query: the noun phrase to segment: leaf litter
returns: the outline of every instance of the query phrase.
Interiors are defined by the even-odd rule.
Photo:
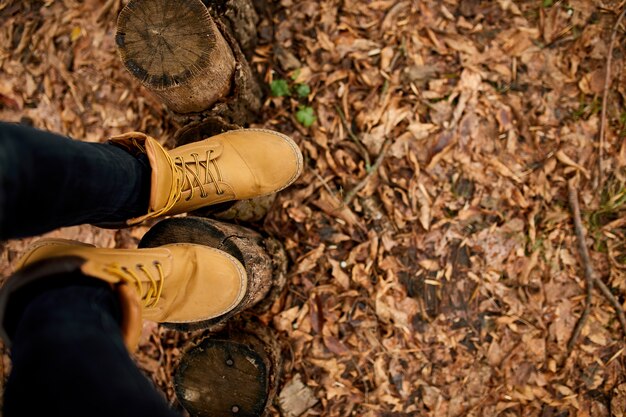
[[[624,26],[617,26],[606,106],[602,106],[607,57],[615,23],[625,5],[618,1],[561,1],[459,0],[431,1],[282,0],[268,3],[259,26],[259,44],[251,62],[269,88],[276,79],[308,86],[305,124],[299,97],[267,96],[260,125],[290,134],[301,145],[307,166],[299,182],[281,194],[260,228],[283,241],[291,261],[288,290],[262,319],[276,331],[283,348],[283,382],[314,393],[302,415],[388,417],[415,416],[623,416],[626,409],[624,338],[614,306],[594,290],[587,319],[570,353],[567,345],[585,308],[585,275],[568,200],[568,180],[576,178],[586,246],[595,272],[623,308],[626,288],[626,144],[626,90]],[[127,75],[116,54],[113,36],[116,17],[124,1],[60,1],[6,2],[0,5],[0,119],[27,123],[93,142],[130,130],[141,130],[166,142],[178,128],[162,105]],[[170,377],[187,336],[147,323],[136,361],[175,404]],[[51,233],[107,247],[134,247],[148,227],[115,232],[82,226]],[[4,242],[0,265],[4,277],[32,239]],[[603,110],[607,113],[601,153],[598,149]],[[3,370],[6,377],[10,363],[5,351]]]

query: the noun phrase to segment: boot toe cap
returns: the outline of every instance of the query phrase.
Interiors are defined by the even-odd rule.
[[[280,191],[293,183],[301,174],[303,166],[303,160],[301,152],[295,142],[287,136],[273,131],[258,129],[248,129],[240,131],[234,131],[225,138],[241,158],[249,170],[251,175],[254,179],[254,183],[241,184],[238,189],[241,198],[252,198]]]
[[[221,316],[230,312],[242,302],[247,290],[247,275],[243,266],[237,259],[223,251],[205,246],[189,244],[184,245],[176,244],[167,247],[178,246],[175,250],[185,250],[194,252],[188,262],[193,263],[191,273],[185,275],[176,292],[175,300],[171,303],[166,321],[170,323],[188,323],[201,322]]]

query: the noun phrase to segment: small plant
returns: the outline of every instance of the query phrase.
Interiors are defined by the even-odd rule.
[[[310,127],[314,123],[316,119],[313,108],[309,106],[299,105],[298,110],[296,113],[296,118],[302,125],[306,127]]]
[[[291,76],[289,80],[285,79],[275,79],[270,84],[271,95],[275,97],[290,97],[298,101],[297,110],[295,116],[297,121],[301,124],[306,127],[312,126],[316,119],[314,110],[308,103],[308,98],[311,92],[311,89],[308,84],[295,82],[300,73],[300,69],[297,69]]]
[[[272,96],[279,97],[288,96],[292,95],[288,84],[286,80],[282,79],[272,80],[270,87]]]
[[[295,89],[297,95],[301,98],[307,98],[310,93],[310,87],[306,84],[296,84]]]
[[[302,83],[296,83],[291,86],[289,80],[282,79],[276,79],[271,82],[270,87],[272,96],[279,97],[288,96],[292,96],[292,88],[298,98],[307,98],[311,91],[309,85]]]
[[[601,103],[599,98],[595,98],[590,102],[586,102],[582,96],[579,102],[578,108],[572,111],[571,116],[575,122],[582,119],[587,120],[591,117],[597,114],[601,111]]]

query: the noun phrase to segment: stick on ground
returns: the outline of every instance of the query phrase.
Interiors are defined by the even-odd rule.
[[[368,151],[355,134],[352,129],[345,116],[343,112],[339,106],[335,106],[335,108],[350,139],[354,142],[362,156],[364,160],[366,165],[366,169],[369,171],[371,167],[371,163]]]
[[[345,205],[349,205],[352,201],[358,192],[366,186],[371,176],[375,174],[382,163],[390,145],[389,141],[386,141],[383,145],[380,153],[377,158],[375,162],[370,168],[366,176],[352,189],[345,195],[344,202]]]
[[[569,341],[567,346],[568,352],[568,357],[577,341],[590,313],[594,283],[593,277],[594,273],[586,244],[581,217],[577,191],[572,180],[568,181],[568,192],[569,202],[573,217],[578,244],[578,249],[583,265],[586,288],[585,307],[574,329],[572,336]]]
[[[626,336],[626,316],[622,307],[619,302],[613,295],[605,283],[596,277],[592,265],[585,239],[584,228],[582,224],[578,194],[572,179],[568,183],[568,192],[569,202],[573,217],[578,244],[579,253],[583,264],[586,289],[585,307],[575,327],[567,346],[569,356],[577,342],[583,328],[586,322],[590,312],[592,299],[592,293],[594,286],[598,287],[605,298],[615,310],[624,333]]]

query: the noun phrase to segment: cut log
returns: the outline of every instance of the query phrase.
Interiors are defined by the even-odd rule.
[[[192,243],[204,245],[225,251],[240,261],[245,268],[248,276],[248,286],[247,291],[242,301],[236,308],[222,316],[195,325],[183,324],[164,324],[178,330],[193,330],[218,326],[240,312],[251,309],[259,313],[265,311],[280,294],[286,283],[286,270],[287,258],[280,242],[271,238],[265,238],[258,233],[244,227],[228,224],[205,218],[195,217],[179,217],[164,220],[153,226],[144,236],[139,244],[140,248],[161,246],[172,243]]]
[[[214,20],[219,30],[223,35],[235,58],[236,67],[230,92],[213,105],[198,114],[173,114],[174,119],[182,126],[204,120],[208,117],[221,119],[227,123],[240,126],[244,126],[257,120],[261,106],[262,91],[253,69],[248,63],[235,35],[230,33],[225,23],[217,16],[213,15]]]
[[[265,415],[267,407],[275,397],[279,378],[280,364],[280,350],[275,338],[266,326],[248,323],[234,329],[202,340],[189,348],[184,352],[174,375],[174,388],[179,401],[192,417],[211,417],[226,416],[259,417]]]
[[[207,109],[219,99],[227,95],[230,91],[235,68],[235,56],[201,0],[131,0],[120,13],[117,24],[116,41],[121,58],[127,70],[149,90],[161,98],[170,109],[178,113],[200,112]]]

